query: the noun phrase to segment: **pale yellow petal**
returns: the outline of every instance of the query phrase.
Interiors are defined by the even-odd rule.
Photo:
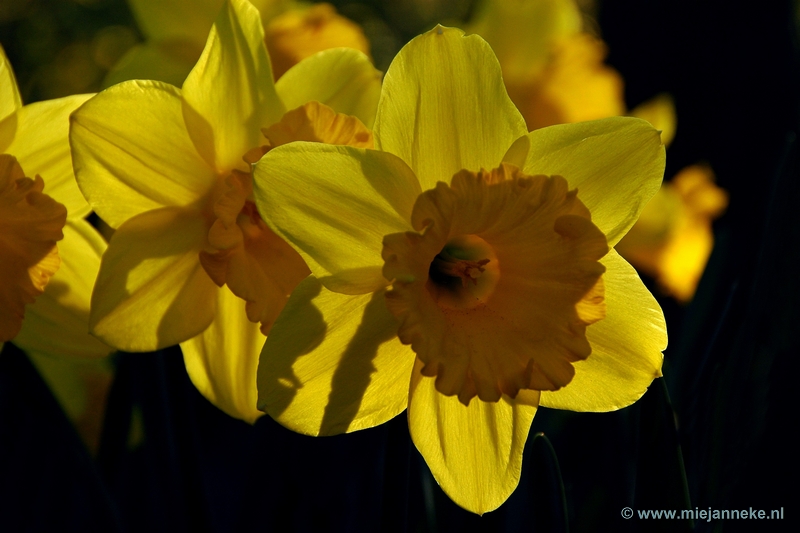
[[[211,31],[203,53],[181,89],[186,106],[186,121],[190,135],[207,161],[220,171],[229,171],[234,168],[249,170],[241,158],[248,150],[262,144],[261,129],[279,120],[286,110],[275,91],[270,63],[264,43],[264,33],[258,11],[247,0],[231,0],[224,4]]]
[[[4,50],[0,44],[0,120],[4,119],[23,106],[15,76]],[[4,148],[0,144],[0,149]]]
[[[440,486],[456,504],[474,513],[481,514],[495,509],[503,503],[517,487],[520,477],[523,450],[536,409],[536,402],[539,392],[522,390],[515,401],[506,396],[497,402],[483,402],[475,398],[466,407],[455,397],[444,396],[435,389],[434,379],[421,376],[421,364],[417,362],[411,381],[408,415],[411,437]]]
[[[102,86],[106,88],[125,81],[140,79],[157,80],[180,87],[202,53],[204,41],[195,42],[177,40],[162,42],[148,42],[133,46],[112,68],[104,78]]]
[[[87,215],[91,209],[79,189],[74,175],[69,143],[69,115],[76,109],[89,99],[92,95],[75,95],[36,103],[25,106],[17,112],[17,128],[13,141],[5,150],[17,158],[27,174],[31,176],[40,175],[46,180],[44,192],[67,207],[69,219],[78,219]]]
[[[179,90],[165,83],[149,81],[131,81],[110,88],[100,93],[77,110],[71,117],[70,140],[75,171],[78,184],[94,210],[109,225],[116,227],[135,215],[164,206],[185,206],[198,203],[219,179],[198,154],[186,130]]]
[[[340,48],[319,53],[305,59],[287,71],[276,83],[276,89],[287,109],[293,109],[311,101],[317,101],[329,106],[338,112],[358,117],[367,127],[371,127],[374,121],[381,88],[381,72],[375,69],[367,56],[357,50]]]
[[[581,30],[582,20],[580,11],[575,0],[487,0],[480,3],[468,31],[482,36],[492,46],[503,68],[503,74],[506,81],[514,83],[527,82],[539,75],[549,60],[553,44],[577,33]]]
[[[299,5],[286,11],[267,23],[265,28],[267,48],[271,57],[273,70],[276,79],[281,77],[285,72],[300,61],[320,51],[342,47],[358,50],[366,54],[369,53],[369,43],[359,25],[338,14],[333,6],[327,3],[320,3],[311,5]]]
[[[449,183],[451,177],[461,169],[476,170],[497,167],[510,144],[527,132],[524,120],[508,97],[502,79],[499,65],[489,45],[478,36],[464,36],[459,29],[438,27],[414,39],[399,52],[386,73],[375,128],[376,148],[398,155],[409,165],[418,177],[423,190],[433,188],[438,181]]]
[[[665,151],[657,131],[646,121],[628,117],[613,117],[589,122],[553,126],[536,130],[521,138],[510,148],[503,160],[516,165],[529,174],[561,175],[566,178],[571,188],[578,188],[578,197],[591,212],[592,222],[600,228],[607,237],[609,246],[615,245],[635,222],[644,206],[659,189],[663,177],[665,162]]]
[[[43,294],[28,308],[22,330],[14,340],[15,344],[29,352],[36,352],[54,356],[63,356],[79,358],[104,357],[114,350],[89,334],[89,318],[91,295],[100,266],[100,259],[107,245],[99,234],[89,223],[82,220],[75,220],[67,223],[63,230],[64,238],[58,245],[61,262],[59,269],[51,279]]]
[[[613,250],[600,261],[607,268],[603,277],[605,285],[606,318],[586,328],[586,335],[592,347],[592,352],[586,360],[574,363],[575,375],[569,385],[555,392],[545,391],[541,393],[541,406],[577,411],[611,411],[630,405],[641,397],[655,378],[660,377],[663,358],[662,352],[667,346],[666,326],[662,310],[632,267]]]
[[[401,344],[396,337],[397,323],[386,308],[383,291],[353,296],[334,293],[324,288],[317,279],[312,276],[300,283],[273,327],[261,354],[258,371],[259,407],[283,425],[297,432],[312,435],[329,435],[354,431],[382,424],[403,411],[408,401],[407,385],[415,357],[410,348]]]
[[[223,5],[224,0],[128,0],[129,5],[139,27],[148,39],[161,40],[168,40],[181,39],[198,41],[202,46],[214,20]]]
[[[384,235],[410,229],[409,221],[414,201],[420,192],[419,185],[410,169],[398,158],[386,153],[349,147],[297,142],[276,148],[263,157],[255,167],[254,180],[256,203],[265,222],[301,254],[314,274],[331,290],[355,294],[371,292],[388,284],[381,274],[383,261],[381,257],[382,239]]]
[[[217,287],[201,267],[199,253],[205,242],[208,225],[199,211],[169,207],[143,213],[131,219],[117,229],[102,260],[100,270],[92,297],[90,324],[92,333],[111,346],[124,351],[152,351],[183,342],[197,335],[206,329],[215,316]]]
[[[233,294],[227,287],[222,287],[216,294],[216,313],[211,325],[199,335],[181,343],[186,369],[195,387],[211,402],[230,416],[252,423],[263,413],[256,408],[257,400],[256,377],[259,354],[266,338],[260,333],[258,324],[251,323],[246,315],[244,302]]]

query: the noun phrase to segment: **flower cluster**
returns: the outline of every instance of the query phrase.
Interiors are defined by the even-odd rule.
[[[22,320],[21,307],[41,291],[58,264],[54,242],[71,231],[82,235],[93,295],[77,307],[98,346],[81,349],[104,356],[112,349],[146,353],[179,343],[191,381],[208,400],[233,417],[252,422],[265,413],[292,430],[309,435],[332,435],[377,426],[407,410],[411,437],[444,491],[459,505],[477,514],[493,510],[506,500],[518,483],[525,441],[538,406],[581,411],[610,411],[632,404],[660,374],[667,333],[661,309],[633,269],[614,249],[661,185],[666,155],[658,130],[639,118],[616,117],[528,130],[549,112],[544,103],[528,103],[538,114],[523,116],[509,97],[532,81],[505,86],[496,54],[483,38],[440,25],[405,45],[382,78],[365,53],[364,37],[325,6],[263,22],[262,14],[247,0],[224,0],[192,71],[170,73],[172,82],[136,79],[116,84],[99,93],[22,108],[9,68],[0,69],[0,88],[12,95],[0,101],[0,151],[16,156],[27,172],[42,173],[49,186],[63,187],[65,208],[42,195],[42,179],[26,179],[13,156],[0,155],[0,244],[19,254],[3,265],[3,340],[13,338]],[[561,64],[575,54],[603,57],[597,43],[570,30],[554,66],[539,66],[548,81],[536,83],[543,102],[564,74]],[[106,247],[83,228],[89,208],[114,231]],[[324,51],[296,45],[312,33],[322,42],[350,45]],[[34,129],[53,146],[42,148],[24,134]],[[127,64],[141,66],[147,47]],[[614,75],[602,70],[602,83],[614,85]],[[66,168],[48,168],[44,161],[56,160]],[[47,131],[44,119],[59,125]]]

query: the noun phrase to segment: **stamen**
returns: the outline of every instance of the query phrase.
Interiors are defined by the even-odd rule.
[[[431,265],[431,274],[433,278],[437,274],[451,278],[460,278],[462,287],[467,287],[467,281],[471,281],[473,285],[477,285],[477,281],[480,276],[485,270],[484,266],[491,261],[487,258],[476,261],[458,259],[449,254],[446,250],[442,250],[434,259]]]

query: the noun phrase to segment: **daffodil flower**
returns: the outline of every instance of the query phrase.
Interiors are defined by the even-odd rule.
[[[379,425],[407,409],[411,436],[444,491],[460,506],[480,514],[502,504],[518,484],[524,443],[538,405],[580,411],[610,411],[634,403],[660,373],[666,334],[662,310],[631,267],[612,248],[635,221],[644,204],[658,189],[664,169],[664,150],[657,131],[643,120],[620,117],[527,132],[524,120],[507,96],[497,61],[488,44],[477,36],[464,37],[460,30],[439,27],[404,46],[385,76],[374,133],[376,150],[305,143],[288,144],[266,153],[254,170],[256,202],[263,219],[301,254],[314,274],[299,284],[272,329],[262,351],[258,372],[258,406],[288,428],[310,435],[330,435]]]
[[[211,31],[206,48],[181,89],[156,81],[129,81],[104,90],[72,115],[71,138],[76,175],[83,193],[99,216],[116,230],[103,257],[92,301],[90,324],[93,334],[110,345],[126,351],[149,351],[180,343],[189,375],[202,394],[230,415],[251,421],[261,414],[256,408],[255,376],[258,356],[265,334],[294,286],[309,273],[301,257],[261,222],[251,196],[250,163],[273,146],[296,139],[371,145],[371,134],[359,119],[339,116],[325,105],[372,122],[381,79],[366,56],[354,50],[334,49],[308,58],[286,73],[276,85],[273,81],[258,10],[245,0],[226,1]]]
[[[72,245],[83,239],[74,235],[89,235],[95,231],[81,218],[91,211],[78,188],[73,175],[68,140],[68,115],[92,95],[76,95],[23,106],[13,71],[4,52],[0,47],[0,152],[3,156],[3,205],[0,238],[3,242],[3,314],[14,314],[13,327],[4,328],[3,339],[14,337],[14,342],[25,349],[63,355],[64,345],[70,345],[69,353],[80,352],[84,355],[107,354],[109,349],[87,334],[86,319],[81,323],[80,316],[71,312],[72,305],[63,306],[65,298],[86,299],[85,316],[88,320],[88,296],[94,279],[90,265],[80,264],[84,255]],[[57,337],[49,336],[42,322],[48,322],[60,333]],[[20,331],[23,303],[28,303],[27,318]],[[66,240],[60,242],[60,253],[56,253],[55,242],[65,236]],[[88,237],[101,247],[97,233]],[[88,258],[100,261],[96,252]],[[24,173],[37,177],[33,180],[24,177]],[[23,274],[23,267],[29,269],[28,274]],[[61,217],[67,218],[66,228]]]
[[[153,79],[180,86],[202,53],[210,29],[223,4],[223,0],[129,0],[129,5],[147,41],[131,48],[112,70],[103,82],[106,87],[124,81],[135,79]],[[337,47],[348,47],[369,53],[369,43],[358,25],[342,16],[329,4],[310,5],[286,0],[249,0],[259,10],[266,32],[266,44],[271,57],[274,76],[278,78],[297,62],[318,52]]]

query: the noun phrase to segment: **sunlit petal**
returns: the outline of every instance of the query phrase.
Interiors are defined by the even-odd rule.
[[[399,156],[412,168],[419,180],[423,190],[433,188],[438,180],[448,184],[452,175],[462,169],[495,168],[512,142],[527,132],[524,120],[507,95],[500,72],[500,67],[489,45],[478,36],[466,36],[459,30],[439,26],[408,43],[399,53],[386,73],[375,125],[376,148]],[[557,172],[535,172],[551,174]]]
[[[258,370],[259,408],[292,430],[311,435],[330,435],[372,427],[388,421],[406,408],[408,397],[407,385],[414,359],[411,349],[401,344],[396,337],[397,323],[385,307],[383,291],[355,296],[344,295],[328,291],[312,276],[300,283],[274,326],[262,351]]]
[[[640,398],[653,380],[661,375],[662,353],[667,343],[666,326],[661,308],[629,264],[613,250],[600,262],[607,268],[604,276],[606,308],[606,318],[586,328],[586,335],[592,346],[592,353],[586,360],[574,363],[575,375],[571,383],[559,391],[543,391],[541,397],[541,406],[578,411],[611,411],[630,405]]]
[[[266,338],[260,333],[258,325],[248,321],[243,301],[231,293],[229,289],[224,287],[216,292],[216,315],[211,325],[200,334],[181,343],[186,369],[195,387],[212,403],[231,416],[251,423],[264,414],[257,409],[256,374],[259,354]]]
[[[134,46],[113,66],[104,79],[102,86],[106,88],[125,81],[140,79],[155,80],[171,84],[178,87],[182,85],[202,52],[204,40],[197,43],[182,41],[154,42],[146,42]],[[148,2],[154,4],[159,2]]]
[[[314,274],[331,290],[356,294],[375,291],[387,284],[381,273],[381,242],[384,235],[408,229],[413,204],[420,190],[413,173],[399,158],[382,152],[313,143],[293,143],[272,150],[256,165],[254,175],[256,202],[264,221],[301,253]]]
[[[104,221],[115,228],[133,216],[165,206],[185,206],[198,203],[210,190],[218,178],[198,154],[188,134],[184,123],[179,90],[165,83],[146,81],[131,81],[109,88],[87,102],[72,115],[70,137],[74,167],[79,186],[93,208]]]
[[[79,189],[74,176],[69,143],[69,115],[91,97],[91,95],[77,95],[26,105],[17,112],[17,129],[13,140],[6,150],[17,158],[28,175],[41,175],[46,179],[44,192],[67,207],[69,219],[81,218],[87,215],[91,209]]]
[[[537,409],[536,402],[539,393],[535,391],[522,391],[515,401],[506,396],[497,402],[485,402],[475,399],[466,407],[455,397],[444,396],[437,391],[433,379],[421,375],[421,364],[417,362],[412,375],[408,410],[409,428],[414,443],[424,458],[439,485],[455,503],[472,512],[480,514],[496,509],[507,499],[519,483],[523,450],[530,426]]]
[[[358,117],[367,127],[371,127],[374,121],[381,88],[381,73],[375,69],[367,56],[357,50],[349,49],[332,49],[314,55],[305,59],[287,71],[276,83],[276,89],[287,109],[293,109],[307,102],[317,101],[327,105],[338,112]]]
[[[103,257],[92,299],[90,325],[92,333],[111,346],[126,351],[151,351],[183,342],[197,335],[207,328],[215,314],[217,288],[200,265],[199,254],[204,244],[207,225],[200,213],[186,208],[169,207],[150,211],[132,218],[116,230]]]
[[[22,107],[22,101],[14,74],[10,64],[2,46],[0,46],[0,120],[4,119],[18,109]]]
[[[225,3],[215,22],[202,55],[184,83],[182,93],[186,106],[186,124],[199,152],[205,156],[214,155],[208,161],[220,171],[228,171],[233,168],[248,170],[241,158],[245,152],[262,143],[260,129],[278,121],[285,110],[275,90],[269,59],[264,43],[264,33],[258,11],[247,0],[231,0]]]
[[[592,220],[605,234],[611,247],[616,244],[635,222],[644,206],[660,187],[665,165],[665,151],[657,131],[647,121],[626,117],[613,117],[590,122],[552,126],[534,131],[516,141],[502,160],[520,166],[527,174],[560,175],[567,179],[571,188],[578,188],[578,196],[592,214]]]
[[[14,340],[15,344],[27,351],[52,355],[83,358],[90,357],[104,357],[114,350],[89,334],[89,317],[91,294],[100,266],[100,259],[107,246],[102,238],[90,224],[82,220],[75,220],[67,223],[63,230],[64,238],[58,245],[61,264],[42,295],[28,308],[23,328]]]

